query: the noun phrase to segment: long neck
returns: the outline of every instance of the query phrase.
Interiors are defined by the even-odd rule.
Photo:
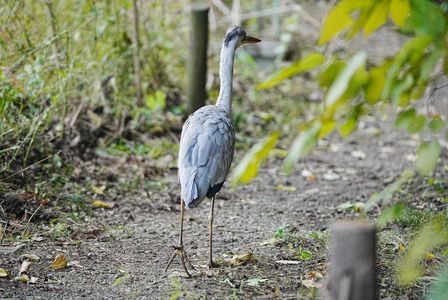
[[[232,91],[233,71],[233,67],[235,51],[235,46],[231,43],[226,46],[223,44],[221,52],[220,65],[220,90],[218,99],[216,105],[217,106],[224,109],[231,115],[232,97]]]

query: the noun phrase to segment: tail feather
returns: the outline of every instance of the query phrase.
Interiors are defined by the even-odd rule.
[[[187,207],[189,208],[197,206],[196,201],[199,197],[199,193],[197,185],[195,181],[196,174],[196,170],[192,175],[187,177],[185,182],[181,182],[181,188],[182,196]]]

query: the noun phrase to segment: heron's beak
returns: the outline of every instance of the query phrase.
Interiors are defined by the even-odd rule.
[[[249,36],[247,36],[242,40],[242,44],[248,44],[261,42],[261,40],[257,38]]]

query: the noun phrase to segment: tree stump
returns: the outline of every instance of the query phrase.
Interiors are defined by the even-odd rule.
[[[325,299],[338,300],[370,300],[377,299],[376,268],[376,232],[374,226],[365,222],[355,221],[339,221],[330,226],[330,266],[328,282],[324,294]]]

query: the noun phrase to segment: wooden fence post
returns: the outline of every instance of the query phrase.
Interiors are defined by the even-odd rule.
[[[187,109],[188,115],[199,108],[205,105],[205,99],[207,98],[206,87],[207,59],[208,31],[208,17],[209,7],[202,5],[196,5],[192,7],[191,14],[190,43],[190,50],[189,59],[190,57],[188,76],[188,98]]]
[[[339,300],[370,300],[377,299],[376,268],[376,232],[374,226],[365,222],[355,221],[339,221],[330,226],[330,265],[329,276],[324,295],[324,299]]]
[[[133,0],[132,13],[132,26],[133,30],[132,35],[133,55],[134,75],[134,82],[136,91],[136,95],[137,103],[139,106],[143,105],[143,91],[141,75],[140,49],[139,16],[139,9],[136,0]]]

